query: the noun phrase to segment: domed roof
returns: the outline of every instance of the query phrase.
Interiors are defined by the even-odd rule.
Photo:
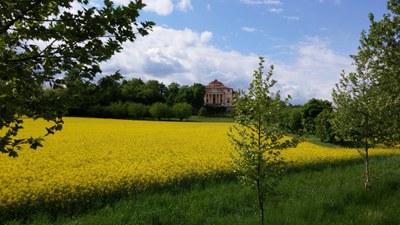
[[[206,88],[219,89],[231,89],[231,88],[226,86],[221,82],[216,79],[215,80],[209,83]]]

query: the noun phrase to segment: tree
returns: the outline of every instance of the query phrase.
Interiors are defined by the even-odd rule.
[[[378,109],[376,113],[380,113],[380,117],[385,119],[381,121],[382,125],[382,132],[384,132],[386,137],[385,144],[390,145],[395,145],[399,142],[400,136],[398,131],[400,130],[400,69],[399,65],[400,59],[400,0],[388,0],[387,7],[390,13],[384,14],[380,21],[375,21],[373,13],[369,14],[370,24],[369,31],[362,31],[361,35],[360,44],[357,55],[352,56],[355,61],[360,61],[364,64],[365,70],[372,74],[374,81],[374,85],[378,86],[375,91],[379,92],[379,100],[376,104]]]
[[[305,131],[309,133],[310,134],[315,134],[315,119],[318,115],[320,113],[325,109],[330,110],[332,110],[332,105],[329,101],[312,98],[303,106],[302,119],[303,125],[305,129]]]
[[[293,133],[301,133],[303,129],[301,109],[301,107],[294,107],[292,106],[290,111],[288,121],[289,119],[289,130]]]
[[[365,190],[368,191],[371,185],[370,180],[369,149],[380,137],[379,136],[381,127],[379,122],[382,121],[376,113],[376,103],[379,101],[373,86],[374,84],[372,74],[365,70],[361,61],[356,60],[357,72],[348,74],[342,73],[340,82],[336,86],[332,93],[334,104],[334,116],[332,120],[332,124],[335,131],[342,137],[350,140],[354,143],[363,159],[365,164],[364,181]]]
[[[118,72],[112,75],[105,76],[99,79],[97,87],[98,88],[99,98],[99,102],[100,104],[105,106],[109,105],[114,102],[118,102],[121,98],[122,93],[121,92],[121,85],[120,80],[124,79],[123,78],[122,75]]]
[[[150,105],[157,102],[165,102],[165,97],[164,95],[167,89],[164,84],[156,80],[149,80],[144,84],[143,88],[139,94],[140,100],[141,98],[141,103],[148,105]]]
[[[326,109],[324,109],[315,119],[315,132],[316,136],[320,138],[321,141],[334,142],[335,136],[335,134],[332,128],[332,125],[331,120],[333,116],[333,112]]]
[[[157,120],[161,120],[163,118],[171,118],[173,113],[171,107],[166,104],[166,103],[157,102],[150,106],[149,111],[149,112],[153,117],[159,119]]]
[[[123,103],[120,101],[118,102],[113,102],[108,105],[109,106],[104,106],[103,109],[104,109],[106,114],[108,114],[108,117],[115,118],[127,118],[128,116],[128,111],[127,104]]]
[[[127,103],[127,106],[128,116],[135,119],[139,119],[144,118],[144,117],[147,113],[148,109],[149,108],[141,103]]]
[[[176,103],[182,103],[187,102],[185,103],[190,103],[193,98],[193,93],[190,87],[186,85],[181,85],[183,86],[180,86],[177,94],[175,98]]]
[[[207,110],[204,106],[200,108],[198,112],[198,116],[201,117],[205,117],[207,114]]]
[[[184,118],[189,118],[192,114],[192,106],[190,104],[186,103],[177,103],[172,107],[175,117],[179,118],[181,122]]]
[[[58,84],[52,87],[44,88],[44,91],[47,92],[49,97],[57,99],[58,104],[62,105],[55,107],[59,109],[64,109],[65,113],[71,116],[81,116],[86,114],[88,107],[92,106],[98,102],[98,95],[97,88],[95,84],[89,81],[75,79],[75,78],[70,76],[66,76],[58,80]]]
[[[176,103],[176,97],[179,91],[180,85],[178,83],[172,82],[168,87],[166,92],[165,94],[166,102],[168,105],[172,105]]]
[[[123,80],[121,86],[121,91],[122,97],[124,101],[133,102],[140,102],[140,99],[139,94],[142,90],[144,86],[144,82],[139,78],[133,78],[130,80]]]
[[[206,91],[206,87],[202,84],[198,83],[194,83],[190,88],[192,92],[192,97],[191,102],[187,102],[190,103],[192,105],[196,113],[197,112],[204,106],[204,98]]]
[[[68,76],[76,80],[90,80],[101,72],[100,63],[109,59],[116,52],[120,51],[124,42],[129,41],[134,41],[138,35],[143,36],[147,35],[155,23],[137,21],[141,9],[145,6],[141,0],[132,1],[126,6],[115,6],[111,0],[104,0],[104,5],[100,7],[93,6],[88,0],[61,0],[57,1],[37,0],[20,1],[8,0],[2,0],[0,8],[0,130],[4,130],[0,138],[0,151],[11,156],[17,156],[17,150],[21,149],[21,144],[28,144],[34,149],[41,145],[42,137],[23,139],[17,138],[19,130],[23,128],[21,119],[22,114],[34,119],[41,118],[54,122],[54,126],[48,127],[45,136],[63,128],[62,113],[64,109],[49,105],[47,97],[44,93],[43,85],[56,86],[58,82],[57,77]],[[73,3],[78,3],[80,8],[72,10]]]
[[[274,193],[280,176],[284,170],[284,160],[281,154],[281,150],[287,148],[297,146],[298,140],[285,137],[279,123],[280,112],[282,108],[279,92],[275,94],[269,90],[275,85],[276,81],[272,79],[273,66],[270,67],[270,71],[263,78],[264,65],[264,60],[261,56],[258,70],[254,71],[253,79],[247,92],[241,91],[235,96],[234,101],[235,112],[234,116],[235,124],[228,132],[230,139],[237,153],[234,160],[240,178],[245,184],[255,188],[257,192],[257,197],[259,209],[260,224],[264,224],[264,206],[268,194]],[[287,102],[288,98],[284,101]]]
[[[332,93],[335,107],[335,112],[332,122],[334,130],[344,138],[352,141],[356,146],[364,161],[364,186],[366,191],[370,190],[371,186],[370,174],[369,149],[373,146],[378,143],[389,145],[397,145],[400,140],[399,125],[400,113],[400,82],[398,78],[400,73],[398,65],[400,58],[400,46],[399,42],[400,26],[399,28],[400,1],[396,0],[388,0],[388,9],[394,13],[394,15],[384,14],[382,21],[375,22],[373,14],[369,15],[371,23],[368,34],[365,30],[361,34],[360,44],[357,54],[352,56],[357,71],[349,74],[342,73],[340,81]]]

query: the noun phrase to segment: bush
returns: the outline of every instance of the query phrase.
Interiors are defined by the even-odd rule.
[[[107,106],[105,107],[105,111],[107,115],[106,115],[107,117],[116,118],[127,118],[128,116],[128,114],[127,105],[121,102],[114,102]]]
[[[104,110],[104,106],[96,105],[92,106],[89,106],[86,111],[87,112],[87,116],[95,117],[99,117],[101,118],[106,117]]]
[[[334,142],[334,137],[335,137],[331,122],[330,122],[333,116],[333,114],[332,112],[325,109],[316,117],[315,122],[316,126],[316,136],[320,138],[321,142],[322,141]]]
[[[150,106],[149,111],[152,117],[156,118],[159,120],[161,120],[161,118],[168,118],[168,119],[172,117],[173,113],[171,107],[164,103],[158,102]]]
[[[173,108],[172,107],[175,117],[176,117],[180,119],[180,121],[185,118],[189,118],[192,114],[192,106],[190,104],[186,103],[178,103],[174,105]]]
[[[289,114],[288,122],[288,126],[289,130],[293,133],[301,133],[302,129],[303,131],[302,117],[300,109],[301,111],[300,107],[299,109],[292,109]]]
[[[212,116],[211,115],[217,116],[218,115],[224,115],[227,109],[227,107],[221,106],[206,106],[206,111],[207,109],[208,115]]]
[[[198,112],[198,116],[201,117],[205,117],[207,114],[207,110],[204,106],[200,108]]]
[[[148,111],[148,107],[140,103],[126,103],[127,105],[127,111],[128,115],[130,118],[139,119],[144,118],[146,114],[147,116]]]

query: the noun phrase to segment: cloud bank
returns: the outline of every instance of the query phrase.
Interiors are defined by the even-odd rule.
[[[146,4],[146,7],[142,10],[147,11],[154,12],[159,15],[166,16],[172,14],[175,8],[176,9],[185,12],[189,10],[193,9],[193,7],[191,3],[191,0],[180,0],[176,1],[168,0],[146,0],[142,1]],[[127,0],[118,0],[121,1],[129,1]]]
[[[235,51],[228,51],[219,49],[211,44],[213,34],[209,31],[197,32],[189,29],[179,30],[156,26],[148,36],[139,38],[133,43],[126,43],[123,50],[107,62],[102,65],[103,73],[110,73],[120,70],[123,76],[127,79],[138,77],[144,80],[155,79],[160,81],[167,85],[173,82],[190,85],[194,83],[207,84],[216,78],[234,89],[247,89],[252,79],[253,72],[258,66],[258,56],[254,54],[245,54]],[[295,46],[287,46],[296,58],[291,64],[283,63],[266,56],[267,69],[271,63],[275,66],[273,78],[278,81],[278,87],[282,93],[292,95],[292,104],[302,104],[311,98],[330,99],[331,91],[335,84],[339,79],[340,72],[345,68],[348,72],[350,68],[350,58],[339,55],[329,48],[329,41],[319,37],[306,37],[303,42],[299,43]]]
[[[175,8],[176,9],[185,12],[193,9],[193,7],[191,3],[191,0],[178,0],[172,1],[174,0],[143,0],[143,1],[146,5],[147,6],[142,9],[145,11],[153,12],[157,14],[162,16],[166,16],[172,14]],[[114,2],[118,4],[125,5],[129,4],[130,0],[114,0]]]

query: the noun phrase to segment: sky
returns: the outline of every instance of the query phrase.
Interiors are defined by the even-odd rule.
[[[143,0],[147,5],[140,13],[139,21],[152,21],[156,23],[149,35],[123,45],[123,50],[115,55],[108,61],[102,64],[103,73],[112,73],[119,70],[125,79],[140,78],[145,81],[155,79],[167,85],[173,82],[183,85],[191,85],[195,83],[207,84],[216,79],[235,90],[246,90],[252,80],[253,73],[258,67],[260,56],[265,58],[266,73],[272,64],[274,68],[272,78],[277,81],[275,91],[280,90],[282,96],[291,95],[290,104],[303,104],[312,98],[331,100],[332,89],[339,80],[342,70],[349,72],[354,70],[350,55],[357,53],[361,31],[368,30],[370,23],[367,15],[372,12],[378,21],[386,11],[386,0]],[[119,4],[126,4],[129,0],[115,0]]]

